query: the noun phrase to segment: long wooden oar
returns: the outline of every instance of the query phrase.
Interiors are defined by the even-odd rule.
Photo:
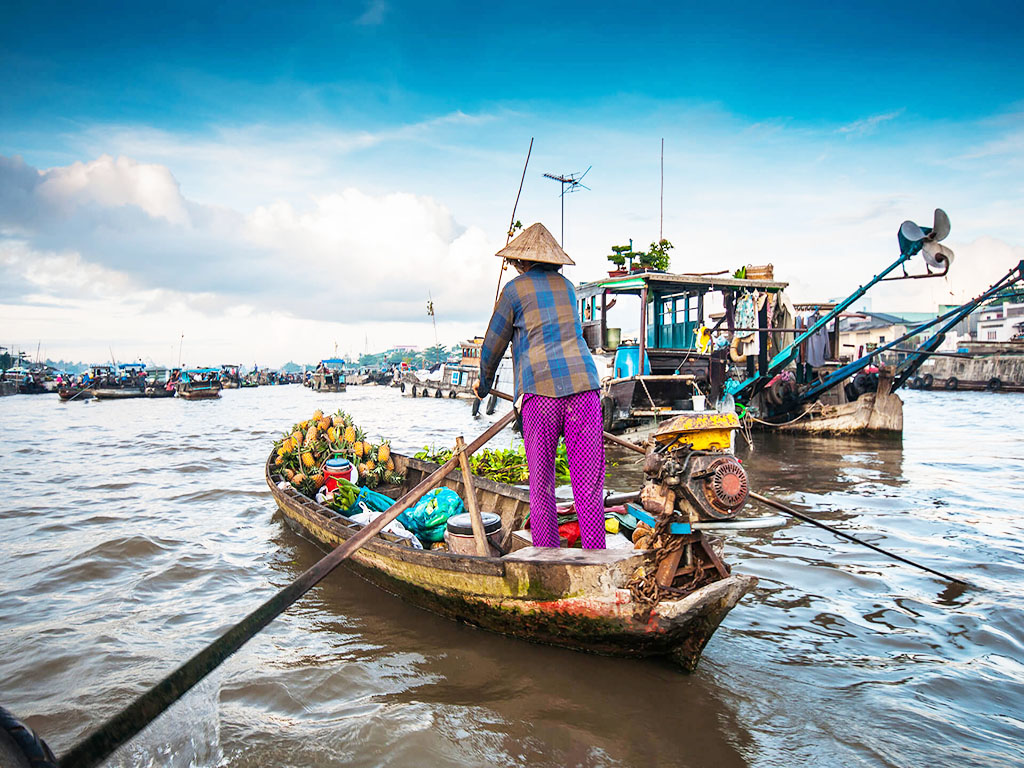
[[[882,554],[953,582],[965,586],[972,586],[967,582],[941,572],[884,549],[825,524],[778,501],[751,491],[749,497],[784,512],[802,521],[807,522],[826,530],[840,537],[869,548]]]
[[[786,513],[796,518],[826,530],[840,537],[864,546],[892,558],[964,586],[972,586],[967,582],[941,572],[884,549],[825,524],[782,503],[770,498],[751,491],[748,496],[754,499]],[[607,432],[603,432],[604,440],[640,453],[646,453],[645,449],[613,435]],[[492,389],[493,394],[502,399],[512,401],[511,396]]]
[[[94,383],[90,383],[89,385],[81,388],[80,391],[71,397],[65,402],[69,402],[75,399],[80,395],[89,390],[93,388]]]
[[[343,561],[375,536],[426,493],[440,485],[447,475],[458,465],[460,456],[472,454],[507,426],[515,417],[511,412],[497,421],[483,433],[397,501],[391,508],[320,560],[291,583],[140,697],[65,754],[59,761],[60,768],[90,768],[99,764],[121,745],[138,733],[233,653],[337,567]]]

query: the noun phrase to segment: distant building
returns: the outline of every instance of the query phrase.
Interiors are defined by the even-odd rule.
[[[840,321],[840,356],[844,358],[857,359],[877,348],[900,338],[919,325],[936,317],[935,313],[893,313],[864,312],[845,317]],[[922,332],[921,337],[913,336],[898,345],[898,349],[912,349],[931,334],[931,329]],[[907,356],[894,350],[880,354],[881,361],[891,366],[899,362]]]
[[[1024,339],[1024,303],[1005,303],[1000,305],[985,307],[978,312],[976,340],[984,342],[1002,342]]]

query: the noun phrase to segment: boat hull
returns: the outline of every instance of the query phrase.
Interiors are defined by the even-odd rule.
[[[422,608],[451,619],[524,640],[594,653],[632,657],[667,657],[687,671],[694,669],[708,640],[726,615],[756,582],[756,578],[736,573],[675,600],[664,600],[647,613],[633,602],[626,585],[636,568],[651,557],[647,552],[613,550],[523,549],[503,557],[475,557],[439,551],[417,550],[382,536],[371,540],[346,561],[349,567],[370,582]],[[268,460],[266,480],[289,526],[329,551],[362,529],[337,513],[303,496],[286,484],[281,488]],[[526,492],[481,478],[473,478],[480,506],[500,513],[506,540],[510,537],[511,526],[520,524],[529,506]],[[389,494],[397,496],[437,466],[394,454],[399,471],[406,473],[406,485]],[[456,472],[443,483],[461,493],[462,482]]]
[[[205,389],[203,390],[189,390],[183,389],[178,392],[179,397],[188,400],[206,400],[221,398],[220,390]]]
[[[94,398],[93,390],[85,388],[63,388],[58,390],[58,394],[61,401],[79,400],[79,401]]]
[[[118,400],[140,398],[146,397],[145,391],[137,388],[130,389],[96,389],[93,396],[98,400]]]
[[[855,402],[832,406],[824,406],[822,410],[810,413],[807,418],[778,428],[784,431],[829,434],[852,434],[856,433],[901,434],[903,430],[903,403],[900,397],[893,393],[870,393],[859,397]]]

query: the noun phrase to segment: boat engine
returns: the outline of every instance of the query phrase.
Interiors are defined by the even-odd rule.
[[[733,434],[741,426],[735,413],[707,413],[680,416],[664,425],[654,433],[644,462],[645,484],[640,496],[640,503],[654,523],[649,544],[655,553],[657,592],[688,590],[728,577],[730,571],[713,542],[701,530],[692,528],[694,524],[728,520],[736,517],[747,500],[749,492],[747,474],[732,452]]]
[[[749,490],[746,472],[731,451],[733,431],[739,428],[739,420],[734,413],[683,415],[661,427],[652,437],[653,447],[647,454],[644,464],[646,483],[641,495],[641,503],[650,514],[660,514],[664,512],[668,494],[672,491],[674,516],[678,521],[691,523],[727,520],[736,517],[748,497]]]

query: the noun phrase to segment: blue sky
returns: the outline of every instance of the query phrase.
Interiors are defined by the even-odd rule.
[[[1024,51],[1019,3],[850,4],[792,3],[629,3],[556,3],[476,4],[443,2],[367,3],[195,3],[104,3],[101,10],[87,3],[6,3],[1,66],[13,76],[5,88],[4,128],[82,121],[146,122],[172,129],[198,129],[230,116],[241,121],[277,121],[286,113],[317,121],[361,120],[375,127],[457,111],[488,111],[499,105],[529,104],[570,113],[604,107],[608,120],[617,120],[608,102],[624,95],[725,105],[731,113],[753,120],[785,118],[812,123],[849,123],[867,116],[901,109],[911,115],[957,119],[1000,111],[1019,97]]]
[[[125,348],[158,357],[167,345],[146,341],[160,327],[175,323],[197,340],[196,353],[215,356],[245,337],[244,355],[276,362],[323,347],[340,335],[372,345],[433,342],[419,307],[428,291],[438,305],[442,340],[449,343],[484,326],[496,277],[492,250],[501,243],[530,136],[536,141],[518,218],[559,228],[557,187],[540,173],[591,170],[591,188],[567,199],[566,247],[578,262],[573,279],[598,277],[609,244],[657,236],[660,139],[666,138],[665,234],[676,243],[676,268],[730,267],[766,260],[805,298],[843,294],[892,259],[896,228],[905,217],[925,223],[936,205],[948,210],[954,226],[950,244],[977,265],[955,280],[879,296],[880,308],[916,310],[975,291],[1010,267],[1024,243],[1016,228],[1024,213],[1024,12],[1014,3],[861,3],[849,8],[812,4],[520,3],[508,5],[373,0],[353,3],[104,3],[6,3],[0,13],[0,204],[0,246],[2,343],[50,338],[54,353],[104,347],[114,335]],[[312,277],[356,283],[345,300],[327,308],[302,300]],[[95,301],[117,317],[145,316],[135,336],[95,318]]]

